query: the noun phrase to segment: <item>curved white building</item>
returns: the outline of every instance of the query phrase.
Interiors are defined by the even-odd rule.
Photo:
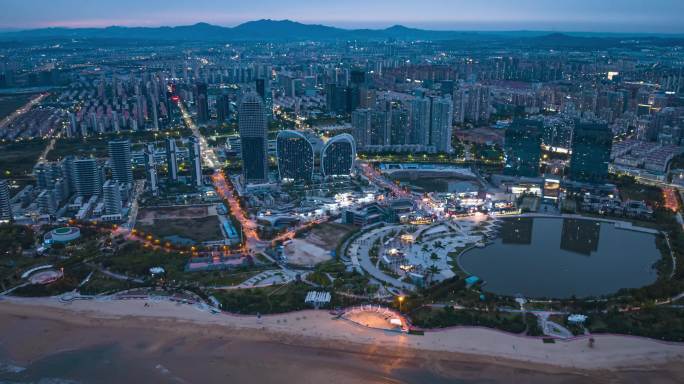
[[[292,130],[285,130],[278,133],[276,141],[276,153],[278,164],[279,177],[281,181],[302,181],[309,182],[313,179],[315,150],[313,144],[307,136],[301,132]]]
[[[356,144],[352,135],[345,133],[335,136],[326,142],[322,150],[321,159],[321,172],[325,177],[334,176],[346,176],[351,175],[353,169],[356,156]]]
[[[67,243],[77,239],[80,237],[80,232],[79,228],[75,227],[61,227],[53,230],[49,232],[46,239],[53,243]]]

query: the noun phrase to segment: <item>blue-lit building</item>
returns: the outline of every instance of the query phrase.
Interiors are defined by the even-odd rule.
[[[0,180],[0,223],[10,223],[13,219],[12,208],[11,204],[10,195],[9,185],[6,180]]]
[[[238,115],[238,124],[240,133],[243,168],[243,177],[246,183],[260,183],[268,180],[268,172],[267,153],[268,149],[267,134],[267,126],[266,117],[264,111],[264,104],[262,99],[257,93],[247,93],[242,99],[240,103]]]
[[[325,89],[326,99],[326,107],[329,113],[340,114],[351,113],[353,106],[351,95],[351,89],[342,85],[334,84],[327,84]]]
[[[86,198],[95,195],[101,195],[104,179],[104,175],[102,169],[98,164],[96,159],[92,158],[85,158],[81,159],[73,160],[73,169],[76,183],[75,188],[78,196]]]
[[[127,139],[116,139],[108,142],[108,149],[113,179],[123,185],[130,185],[133,181],[133,177],[131,157],[131,142]]]
[[[195,96],[194,94],[197,111],[197,120],[200,124],[204,124],[208,122],[209,118],[208,96],[207,83],[197,83],[194,88]]]
[[[286,130],[279,133],[276,140],[276,154],[278,165],[279,177],[281,181],[311,182],[313,178],[315,162],[315,154],[317,143],[314,137],[305,133],[291,130]]]
[[[327,141],[322,150],[321,155],[321,174],[326,177],[343,176],[347,176],[351,175],[353,169],[356,156],[356,145],[353,137],[349,134],[340,134]]]
[[[188,140],[187,149],[188,147],[188,153],[192,183],[196,187],[201,187],[203,183],[202,176],[202,159],[200,141],[196,137],[192,136]]]
[[[516,119],[507,129],[505,133],[505,147],[506,158],[505,173],[511,175],[529,177],[535,177],[539,175],[542,136],[544,128],[543,122],[539,120],[521,119]]]
[[[612,131],[606,123],[587,121],[576,121],[572,143],[572,153],[570,167],[570,178],[575,181],[594,183],[600,183],[606,181],[608,174],[608,167],[612,145],[613,137]]]

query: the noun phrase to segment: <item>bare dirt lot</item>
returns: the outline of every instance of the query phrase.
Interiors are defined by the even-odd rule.
[[[335,223],[323,223],[312,228],[306,236],[305,240],[310,243],[325,249],[334,249],[344,237],[348,233],[354,230],[356,227],[348,225]]]
[[[331,251],[335,249],[344,236],[353,230],[353,226],[334,223],[324,223],[314,227],[308,232],[304,238],[298,239],[294,239],[285,246],[284,251],[288,262],[297,265],[311,266],[331,259],[332,257]]]
[[[189,207],[174,207],[148,208],[140,209],[138,214],[137,221],[143,224],[153,224],[154,220],[178,219],[201,218],[216,214],[209,211],[213,207],[205,206],[191,206]]]
[[[284,246],[284,254],[286,255],[288,263],[305,266],[311,266],[331,259],[332,257],[330,251],[302,239],[294,239]]]
[[[223,235],[220,228],[220,222],[218,217],[215,212],[215,208],[210,206],[194,206],[190,207],[179,207],[147,208],[139,211],[136,228],[141,231],[163,238],[171,237],[184,239],[198,243],[222,239]]]

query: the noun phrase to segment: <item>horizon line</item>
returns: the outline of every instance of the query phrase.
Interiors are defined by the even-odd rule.
[[[247,20],[231,24],[221,24],[202,21],[174,24],[122,24],[115,23],[107,25],[89,25],[85,24],[73,25],[64,24],[37,26],[15,27],[6,27],[0,26],[0,33],[15,32],[23,32],[46,29],[64,29],[68,30],[122,28],[173,28],[193,26],[201,24],[224,28],[234,28],[247,23],[263,21],[282,22],[289,22],[311,26],[321,26],[350,31],[359,30],[376,30],[380,31],[394,27],[401,27],[426,31],[447,32],[536,32],[569,33],[603,34],[674,35],[684,35],[684,31],[676,32],[637,31],[617,30],[594,30],[539,27],[513,28],[503,28],[499,29],[488,27],[467,29],[469,28],[452,27],[435,29],[428,27],[412,26],[406,22],[388,22],[383,26],[347,26],[321,21],[298,21],[286,18],[282,19],[261,18],[259,19]],[[474,24],[473,22],[453,21],[458,24]],[[434,24],[444,24],[449,22],[439,20]],[[496,23],[496,21],[484,21],[483,24]],[[610,25],[609,22],[603,25]]]

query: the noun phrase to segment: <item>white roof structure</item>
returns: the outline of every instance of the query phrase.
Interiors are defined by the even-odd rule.
[[[309,291],[305,299],[305,303],[310,303],[315,305],[326,304],[330,302],[331,298],[331,294],[328,292]]]
[[[587,317],[586,315],[576,314],[572,314],[568,316],[568,321],[572,323],[583,323],[586,321]]]

